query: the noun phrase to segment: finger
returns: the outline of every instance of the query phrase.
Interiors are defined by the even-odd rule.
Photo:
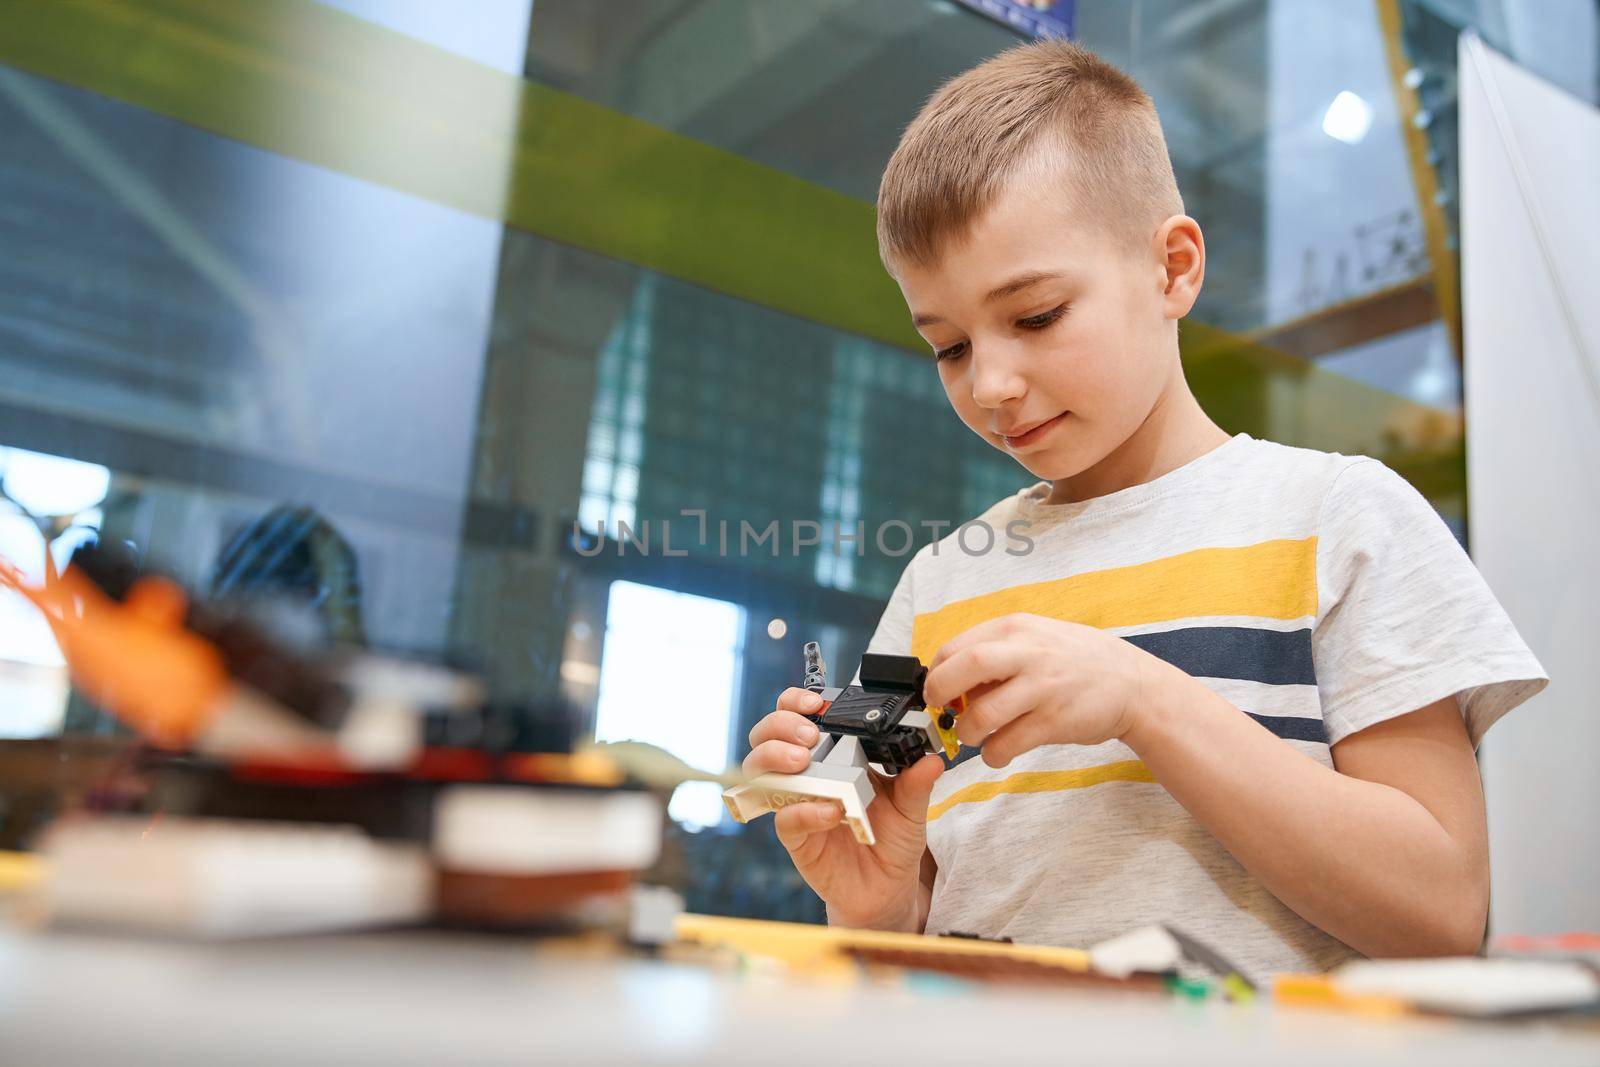
[[[959,652],[975,644],[1004,637],[1013,630],[1016,615],[1007,615],[984,621],[971,627],[947,641],[937,650],[933,659],[929,664],[930,670]]]
[[[981,757],[985,764],[993,768],[1003,768],[1018,757],[1033,749],[1052,742],[1050,735],[1050,724],[1043,716],[1023,715],[991,735],[984,743]]]
[[[821,710],[824,702],[820,694],[798,687],[790,687],[780,694],[776,705],[778,709],[814,715]]]
[[[1020,672],[1029,655],[1037,654],[1030,648],[1012,641],[988,640],[963,649],[930,670],[924,682],[924,696],[927,703],[934,706],[949,706],[955,697],[981,684],[1003,682]]]
[[[981,699],[996,688],[996,683],[982,683],[968,689],[965,693],[958,695],[951,707],[958,716],[970,708],[972,703]]]
[[[880,793],[902,817],[913,823],[921,825],[926,823],[929,799],[934,785],[944,770],[944,763],[938,756],[929,754],[899,773]]]
[[[967,709],[956,716],[955,730],[957,737],[963,744],[974,747],[987,744],[987,738],[1036,707],[1040,695],[1035,686],[1022,677],[1015,677],[1003,683],[978,687],[984,690],[981,694],[967,693]]]
[[[796,854],[808,850],[808,842],[816,840],[819,844],[810,848],[820,848],[820,836],[838,826],[844,817],[842,807],[834,801],[794,803],[779,809],[775,815],[775,826],[780,843],[790,852]]]
[[[810,752],[804,747],[780,740],[768,740],[755,747],[743,762],[742,767],[747,777],[754,777],[767,773],[795,774],[804,770],[810,764]]]
[[[781,740],[809,748],[818,739],[818,728],[815,723],[794,711],[780,710],[768,714],[753,727],[748,737],[753,748],[769,740]]]

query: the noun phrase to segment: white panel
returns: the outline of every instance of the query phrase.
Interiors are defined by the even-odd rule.
[[[1553,679],[1547,690],[1490,732],[1482,753],[1488,801],[1493,873],[1492,929],[1500,933],[1600,928],[1600,776],[1594,769],[1600,749],[1600,554],[1594,549],[1600,518],[1600,376],[1593,361],[1600,348],[1600,310],[1591,297],[1600,272],[1600,113],[1543,82],[1466,36],[1460,46],[1462,218],[1470,534],[1474,559]]]

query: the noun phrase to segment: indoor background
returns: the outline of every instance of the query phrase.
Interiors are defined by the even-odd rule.
[[[201,590],[251,589],[299,603],[322,636],[480,669],[499,696],[536,703],[558,693],[576,711],[579,736],[648,739],[709,770],[741,760],[748,728],[799,675],[802,643],[818,639],[839,673],[857,660],[905,560],[871,542],[725,554],[691,535],[707,525],[959,523],[1033,479],[958,423],[873,244],[875,184],[904,124],[940,82],[1019,40],[1014,29],[951,1],[477,0],[470,20],[431,0],[286,0],[244,5],[189,0],[57,5],[0,36],[0,465],[7,495],[50,523],[57,559],[89,535],[123,541]],[[1530,4],[1483,0],[1081,0],[1072,10],[1074,37],[1132,73],[1156,98],[1187,207],[1208,235],[1208,284],[1180,339],[1194,392],[1224,429],[1314,448],[1379,457],[1413,483],[1468,545],[1463,406],[1456,39],[1463,29],[1583,101],[1600,100],[1600,19],[1586,0]],[[686,787],[672,801],[690,910],[778,918],[821,917],[765,824],[732,825],[712,787]],[[48,629],[19,598],[0,594],[0,737],[80,742],[119,728],[72,693]],[[0,505],[0,552],[42,571],[41,530]],[[573,534],[672,523],[673,555]],[[251,557],[253,537],[289,530],[293,558]],[[0,813],[14,841],[35,813],[17,807]]]

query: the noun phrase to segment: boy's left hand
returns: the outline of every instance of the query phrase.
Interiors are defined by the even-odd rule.
[[[1092,745],[1126,735],[1134,726],[1147,690],[1163,662],[1126,641],[1089,626],[1027,614],[1012,614],[980,623],[944,644],[936,653],[923,686],[925,699],[929,707],[949,706],[964,692],[967,708],[956,716],[956,734],[964,745],[983,746],[983,760],[998,769],[1032,748],[1052,744]]]

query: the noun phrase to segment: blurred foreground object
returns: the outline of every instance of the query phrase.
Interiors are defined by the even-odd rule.
[[[0,582],[21,592],[45,615],[61,649],[74,684],[88,697],[157,746],[242,758],[291,759],[338,767],[403,768],[418,756],[424,714],[472,711],[483,706],[483,688],[476,679],[438,667],[383,658],[349,650],[309,654],[273,637],[238,605],[195,599],[168,577],[142,573],[128,550],[91,543],[78,547],[64,572],[57,574],[47,552],[44,585],[29,587],[15,567],[0,559]]]
[[[1346,963],[1325,975],[1279,975],[1273,990],[1279,1002],[1325,1006],[1365,1012],[1410,1009],[1472,1017],[1489,1017],[1600,1009],[1600,976],[1589,966],[1574,961],[1461,958],[1398,960],[1357,960]]]
[[[994,941],[966,934],[923,935],[683,914],[677,919],[676,934],[684,945],[731,954],[741,967],[767,966],[813,976],[844,976],[860,965],[883,965],[983,981],[1122,989],[1132,992],[1164,992],[1194,1000],[1253,1001],[1257,990],[1218,951],[1168,926],[1144,926],[1085,950]],[[1600,1006],[1600,975],[1579,962],[1461,957],[1417,960],[1358,960],[1325,974],[1274,975],[1271,998],[1281,1004],[1333,1009],[1372,1016],[1390,1016],[1417,1012],[1482,1017],[1595,1012]]]
[[[53,921],[72,926],[108,926],[195,937],[238,937],[309,933],[361,926],[415,923],[428,917],[432,901],[432,873],[425,850],[416,845],[375,841],[353,827],[203,819],[166,819],[153,826],[140,817],[122,816],[64,820],[50,830],[43,850],[47,861],[46,906]]]
[[[681,943],[733,954],[746,964],[762,961],[802,974],[845,975],[862,966],[929,972],[979,981],[1087,987],[1138,992],[1174,993],[1191,999],[1220,998],[1243,1002],[1253,998],[1254,988],[1217,954],[1194,940],[1161,927],[1144,927],[1087,950],[999,941],[963,933],[913,934],[686,914],[678,918],[675,930]]]
[[[46,909],[58,920],[202,936],[249,936],[442,919],[464,925],[522,928],[625,921],[632,874],[653,864],[661,845],[662,804],[600,752],[572,753],[571,715],[561,706],[523,708],[492,705],[478,679],[446,668],[345,649],[302,650],[276,638],[237,605],[197,599],[167,577],[141,574],[130,553],[83,545],[62,574],[47,563],[43,587],[30,587],[13,566],[0,570],[0,580],[24,593],[50,620],[75,685],[155,747],[135,756],[134,774],[144,785],[144,814],[66,813],[42,838],[53,872],[45,882]]]

